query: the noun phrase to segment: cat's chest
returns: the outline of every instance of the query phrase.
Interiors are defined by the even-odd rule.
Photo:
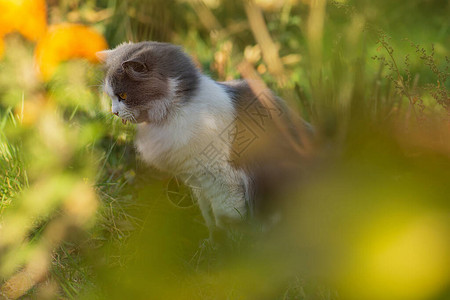
[[[227,145],[219,141],[220,132],[223,126],[221,121],[218,127],[218,120],[211,121],[206,118],[202,121],[198,120],[189,124],[174,123],[169,126],[156,127],[149,124],[139,125],[135,143],[137,149],[141,157],[146,163],[164,171],[175,173],[186,172],[188,173],[195,172],[195,168],[199,166],[199,159],[202,159],[201,155],[206,153],[209,149],[209,145],[217,145],[220,149],[222,153],[228,153]]]
[[[146,123],[145,125],[139,126],[135,142],[136,147],[142,159],[147,163],[165,171],[169,171],[174,168],[173,165],[178,165],[182,163],[189,154],[188,152],[191,145],[192,133],[190,130],[173,127],[154,127]]]

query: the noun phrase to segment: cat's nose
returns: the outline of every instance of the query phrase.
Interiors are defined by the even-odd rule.
[[[119,115],[118,112],[113,112],[111,113],[117,116]]]

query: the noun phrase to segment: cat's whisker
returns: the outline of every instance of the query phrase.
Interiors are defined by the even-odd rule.
[[[125,115],[126,117],[131,119],[135,121],[136,121],[136,120],[132,112],[127,109],[126,111],[125,109]]]
[[[128,110],[124,110],[124,113],[123,118],[128,120],[132,119],[131,120],[137,123],[137,121],[133,114],[129,111]]]

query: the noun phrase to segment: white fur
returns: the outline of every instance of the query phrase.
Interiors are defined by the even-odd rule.
[[[231,99],[222,86],[206,76],[201,75],[197,94],[171,114],[167,120],[159,124],[151,123],[142,123],[138,125],[138,130],[135,144],[138,151],[145,162],[159,169],[188,178],[194,177],[196,183],[200,188],[195,192],[203,215],[208,225],[213,226],[213,219],[210,214],[211,209],[217,226],[223,226],[224,222],[235,221],[246,215],[246,198],[248,186],[248,178],[243,171],[235,169],[230,163],[231,141],[223,140],[220,135],[224,130],[234,123],[236,113]],[[204,158],[207,149],[218,149],[220,153],[219,159]],[[176,81],[171,81],[171,91],[176,90]],[[156,112],[148,111],[153,116]],[[113,111],[115,109],[113,96]],[[118,111],[120,116],[120,101]]]
[[[147,110],[149,120],[151,120],[155,123],[158,123],[165,119],[169,113],[169,109],[170,110],[174,104],[173,98],[175,98],[178,81],[172,78],[168,78],[168,94],[166,98],[156,100],[150,103],[151,108]]]

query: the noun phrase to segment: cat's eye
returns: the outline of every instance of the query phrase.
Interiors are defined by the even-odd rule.
[[[120,93],[117,95],[120,101],[123,101],[127,99],[127,94],[125,93]]]

